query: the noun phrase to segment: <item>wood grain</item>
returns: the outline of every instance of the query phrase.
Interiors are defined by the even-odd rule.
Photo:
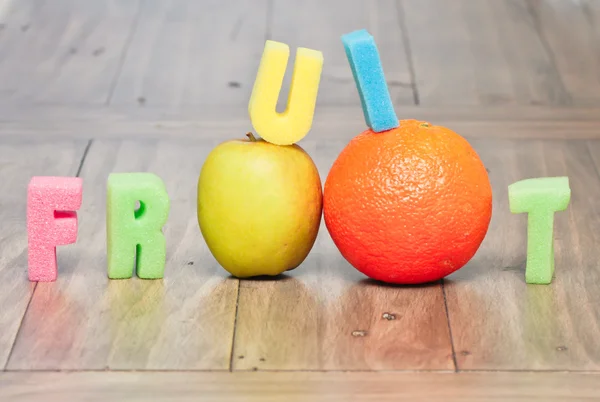
[[[0,397],[4,400],[19,402],[37,401],[42,398],[49,401],[74,400],[89,402],[111,400],[144,401],[179,401],[278,402],[283,401],[346,402],[405,401],[418,402],[443,400],[448,402],[469,401],[487,402],[498,401],[528,402],[533,401],[600,401],[598,390],[599,375],[595,374],[551,373],[405,373],[398,372],[376,373],[320,373],[309,372],[275,373],[271,372],[243,373],[218,373],[86,372],[74,373],[0,373]]]
[[[119,78],[111,103],[161,106],[167,108],[176,108],[186,105],[247,105],[266,37],[267,21],[267,0],[199,1],[175,0],[166,2],[161,0],[147,0],[144,4],[141,16]]]
[[[267,369],[272,370],[367,370],[422,369],[453,370],[454,366],[442,292],[439,284],[415,287],[383,286],[367,279],[345,261],[333,243],[323,223],[314,248],[301,266],[278,279],[241,281],[233,359],[233,368],[237,370]],[[305,149],[313,158],[324,181],[331,165],[346,142],[320,141],[306,144]]]
[[[359,29],[367,29],[375,38],[391,96],[395,104],[413,104],[412,82],[409,69],[403,35],[400,25],[398,11],[395,0],[366,1],[362,0],[307,0],[293,4],[286,0],[273,0],[272,17],[270,23],[270,38],[290,45],[293,56],[297,47],[306,47],[322,51],[324,55],[324,63],[318,98],[318,105],[360,105],[360,100],[340,36]],[[279,108],[283,110],[287,101],[287,96],[292,70],[290,61],[286,77],[284,87],[279,100]]]
[[[120,1],[116,0],[90,1],[67,0],[37,1],[33,0],[4,1],[0,10],[0,55],[0,98],[33,103],[70,103],[75,102],[95,104],[103,104],[107,101],[114,78],[118,71],[139,5],[141,0]]]
[[[538,28],[550,51],[560,75],[560,77],[574,105],[600,104],[600,3],[594,0],[574,1],[546,0],[528,0],[533,14],[537,21]]]
[[[27,280],[27,232],[26,223],[27,187],[31,177],[41,175],[74,176],[77,172],[87,141],[53,140],[40,140],[32,141],[13,139],[0,142],[0,173],[2,177],[0,181],[0,217],[2,224],[0,237],[0,369],[5,366],[15,338],[35,285]],[[69,261],[65,259],[64,251],[74,246],[58,247],[58,260],[61,265],[68,265]]]
[[[600,346],[596,340],[600,335],[600,297],[596,290],[600,281],[600,266],[597,261],[597,244],[600,239],[600,212],[596,200],[600,195],[600,181],[584,141],[481,141],[474,143],[489,171],[494,193],[494,208],[492,222],[487,237],[477,255],[465,268],[450,276],[445,285],[450,320],[459,369],[479,370],[483,369],[538,370],[598,370],[600,366]],[[551,285],[526,285],[524,279],[526,251],[526,215],[513,215],[508,211],[507,186],[513,182],[526,178],[564,175],[569,176],[572,196],[568,210],[555,215],[555,243],[556,265],[555,279]]]
[[[19,370],[43,369],[228,369],[229,365],[238,283],[226,275],[212,258],[202,239],[196,219],[196,184],[201,165],[213,143],[181,142],[177,143],[151,141],[145,142],[95,141],[90,148],[81,176],[84,180],[84,199],[80,214],[79,242],[68,250],[57,282],[38,284],[7,367]],[[106,182],[109,173],[147,171],[158,174],[164,181],[171,201],[171,211],[164,229],[167,245],[167,261],[164,280],[108,280],[106,264],[105,216]]]
[[[555,67],[536,30],[534,21],[524,0],[508,0],[504,1],[488,0],[457,0],[453,1],[437,0],[422,0],[418,1],[400,0],[407,28],[420,102],[424,105],[477,105],[546,104],[557,105],[568,104],[570,99],[563,86]]]

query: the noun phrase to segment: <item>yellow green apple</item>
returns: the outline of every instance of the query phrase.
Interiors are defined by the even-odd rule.
[[[198,181],[198,221],[202,235],[210,251],[221,266],[233,276],[242,278],[267,275],[274,276],[299,266],[307,256],[314,244],[320,225],[322,209],[322,187],[318,171],[311,157],[297,144],[280,146],[270,143],[248,134],[248,138],[223,142],[212,150],[203,164]]]

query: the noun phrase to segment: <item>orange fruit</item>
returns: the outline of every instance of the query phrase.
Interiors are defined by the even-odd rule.
[[[379,133],[367,130],[351,140],[335,161],[326,179],[323,198],[324,220],[331,237],[345,259],[357,269],[369,277],[384,282],[402,284],[414,284],[436,281],[461,268],[474,256],[487,232],[491,218],[492,204],[492,191],[486,169],[476,152],[465,139],[450,129],[415,120],[402,120],[398,128]]]

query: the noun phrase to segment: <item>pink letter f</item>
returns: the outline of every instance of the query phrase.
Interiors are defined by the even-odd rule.
[[[57,279],[57,271],[56,246],[75,243],[77,236],[77,215],[75,211],[80,208],[82,200],[82,179],[77,177],[32,177],[28,189],[27,212],[28,247],[28,272],[30,281],[52,282]]]

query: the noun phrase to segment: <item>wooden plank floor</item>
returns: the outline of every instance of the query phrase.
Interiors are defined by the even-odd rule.
[[[600,34],[600,0],[333,0],[329,1],[253,0],[7,0],[0,2],[0,350],[0,400],[181,400],[242,401],[501,400],[530,401],[600,400]],[[356,89],[339,36],[365,27],[376,37],[390,91],[400,118],[417,118],[450,127],[468,138],[489,170],[494,194],[493,219],[483,246],[467,266],[440,282],[422,286],[387,286],[367,279],[341,258],[323,224],[314,248],[301,267],[277,279],[236,280],[222,270],[209,252],[196,225],[196,180],[207,153],[221,141],[241,137],[252,128],[246,109],[265,39],[284,41],[294,48],[311,47],[324,51],[325,63],[313,130],[301,143],[317,164],[323,182],[339,151],[365,126]],[[111,172],[150,171],[164,179],[173,206],[166,226],[167,264],[163,281],[109,281],[106,275],[105,222],[106,178]],[[78,243],[58,248],[59,278],[55,283],[31,283],[27,280],[26,187],[33,175],[78,175],[84,179],[84,201],[80,210]],[[509,213],[506,186],[525,177],[569,175],[573,194],[569,209],[556,215],[556,279],[549,287],[524,284],[526,217]],[[284,105],[291,74],[288,70],[279,104]]]

